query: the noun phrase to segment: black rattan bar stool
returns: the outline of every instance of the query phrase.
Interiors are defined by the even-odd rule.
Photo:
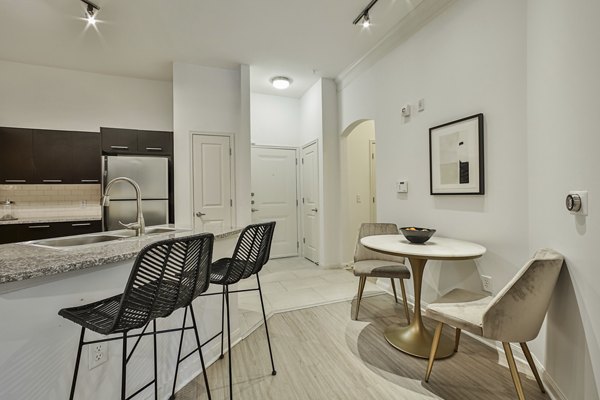
[[[232,396],[232,375],[231,352],[229,293],[235,293],[253,291],[259,292],[272,369],[272,375],[276,375],[268,328],[259,276],[259,272],[269,259],[272,240],[275,228],[275,222],[264,223],[249,225],[242,231],[233,254],[231,258],[222,258],[212,263],[210,280],[211,284],[223,285],[222,319],[221,342],[221,358],[223,358],[224,330],[224,306],[226,304],[227,320],[228,354],[230,399]],[[256,275],[257,283],[257,288],[231,291],[228,286],[238,282],[242,279],[248,278],[252,275]]]
[[[182,238],[169,239],[153,243],[143,248],[137,257],[124,292],[119,295],[85,305],[60,310],[59,315],[82,326],[71,390],[69,399],[73,399],[75,390],[82,348],[84,345],[122,339],[123,352],[122,367],[121,400],[127,400],[135,396],[154,383],[155,400],[158,396],[156,334],[191,329],[197,332],[196,322],[193,315],[192,300],[207,290],[209,284],[210,268],[214,238],[213,234],[201,234]],[[154,379],[131,395],[126,397],[126,374],[127,364],[142,337],[153,334]],[[156,318],[163,318],[180,308],[191,309],[193,326],[185,328],[185,316],[182,328],[156,331]],[[84,342],[84,337],[86,328],[103,335],[120,334],[121,336]],[[210,394],[200,342],[196,333],[196,339],[207,392],[210,400]],[[127,350],[127,339],[138,337],[129,354]],[[144,328],[140,334],[127,334],[130,330]],[[151,321],[153,325],[153,332],[145,333]]]

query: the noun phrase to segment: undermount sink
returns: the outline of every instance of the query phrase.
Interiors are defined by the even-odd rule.
[[[151,227],[145,229],[145,234],[154,234],[169,233],[174,232],[178,229],[173,228],[163,227]]]
[[[27,243],[36,245],[54,247],[68,247],[93,244],[117,240],[125,238],[123,236],[111,235],[95,235],[93,236],[69,237],[58,238],[54,239],[47,239],[32,241]]]
[[[78,236],[47,239],[30,241],[25,243],[40,246],[59,248],[71,247],[94,244],[137,237],[135,231],[131,230],[121,230],[119,231],[113,231],[112,234],[101,234],[85,236]],[[148,235],[171,233],[178,231],[174,228],[164,227],[150,227],[145,229],[145,234],[141,237]]]
[[[164,227],[146,227],[145,232],[142,236],[157,234],[172,233],[178,230],[174,228]],[[136,235],[135,231],[131,230],[120,230],[118,231],[114,231],[116,235],[118,235],[121,237],[129,237],[127,238],[135,237]]]

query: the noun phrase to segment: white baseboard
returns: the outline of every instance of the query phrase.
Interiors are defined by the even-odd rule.
[[[568,400],[555,381],[540,362],[533,352],[532,357],[537,368],[548,395],[553,400]],[[522,367],[520,372],[527,371],[526,373],[529,374],[529,366],[520,345],[515,344],[511,344],[514,358]],[[463,333],[488,346],[497,350],[500,354],[505,355],[503,347],[499,342],[490,340],[464,331]],[[378,286],[389,294],[393,294],[389,279],[377,279],[377,286]],[[412,309],[414,310],[414,295],[407,294],[408,298],[407,300]],[[428,304],[427,302],[421,301],[422,313]],[[505,361],[505,356],[501,359]]]

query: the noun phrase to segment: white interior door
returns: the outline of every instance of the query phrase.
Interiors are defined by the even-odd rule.
[[[377,223],[376,208],[376,142],[372,140],[369,141],[370,161],[370,222]]]
[[[301,176],[302,218],[303,220],[303,235],[302,244],[304,257],[318,264],[319,246],[319,219],[318,215],[319,209],[319,174],[318,151],[317,142],[302,147]]]
[[[192,139],[193,153],[193,180],[194,228],[209,232],[218,232],[232,226],[232,206],[233,208],[231,177],[232,165],[231,138],[227,136],[207,135],[194,134]]]
[[[252,147],[251,154],[252,219],[253,223],[257,223],[269,221],[277,221],[271,249],[271,258],[298,256],[298,232],[296,150],[290,149],[259,147]]]

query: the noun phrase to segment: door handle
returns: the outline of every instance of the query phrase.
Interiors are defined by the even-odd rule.
[[[196,215],[197,217],[201,217],[206,215],[206,214],[201,212],[197,212]]]
[[[316,212],[318,212],[318,209],[317,208],[313,208],[312,210],[311,208],[311,211]]]
[[[256,212],[260,210],[253,208],[252,209],[251,207],[251,212]]]

